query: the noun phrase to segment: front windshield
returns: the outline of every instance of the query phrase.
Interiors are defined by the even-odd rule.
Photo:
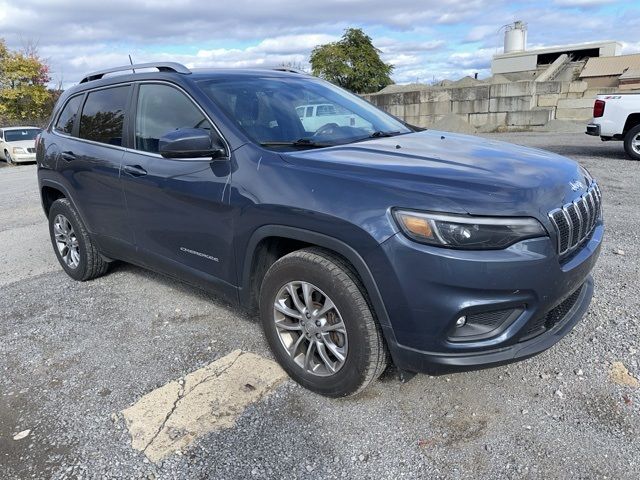
[[[27,129],[14,129],[5,131],[5,141],[8,142],[22,141],[35,140],[36,136],[41,132],[41,129],[31,128]]]
[[[208,80],[200,82],[201,88],[252,140],[269,148],[297,148],[325,146],[349,143],[373,137],[404,134],[412,131],[401,122],[377,109],[353,94],[313,77],[255,77],[235,76],[230,78]]]

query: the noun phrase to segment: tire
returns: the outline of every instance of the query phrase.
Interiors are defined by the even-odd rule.
[[[357,276],[344,260],[323,249],[310,248],[293,252],[279,259],[268,270],[262,282],[260,293],[260,315],[266,338],[278,362],[291,378],[301,385],[319,394],[331,397],[340,397],[358,394],[381,375],[387,366],[388,356],[380,327],[368,302],[365,291]],[[310,294],[307,298],[312,305],[311,309],[306,308],[305,287]],[[297,295],[297,304],[292,294]]]
[[[52,205],[49,212],[49,228],[52,245],[57,258],[61,266],[70,277],[79,281],[90,280],[102,276],[108,271],[109,263],[101,256],[97,247],[90,237],[76,210],[68,199],[62,198],[55,201]]]
[[[4,151],[5,157],[5,159],[8,166],[9,164],[9,166],[14,164],[13,160],[12,160],[11,156],[7,150]]]
[[[629,130],[625,136],[624,143],[624,147],[625,151],[630,158],[634,160],[640,160],[640,124]]]

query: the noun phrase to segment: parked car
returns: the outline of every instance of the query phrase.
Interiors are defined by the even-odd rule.
[[[0,128],[0,158],[9,164],[17,163],[36,162],[35,143],[35,139],[42,129],[36,127],[24,126],[8,127]]]
[[[313,391],[333,397],[359,393],[393,362],[404,379],[416,372],[442,373],[499,365],[532,356],[554,345],[578,323],[589,307],[593,289],[591,273],[599,254],[604,230],[601,213],[602,196],[597,182],[576,162],[552,153],[469,136],[433,131],[417,132],[352,94],[312,76],[280,70],[190,70],[176,63],[159,63],[123,67],[91,74],[63,94],[37,144],[39,188],[55,254],[65,272],[76,280],[90,280],[106,273],[111,261],[118,259],[156,270],[213,291],[236,304],[259,310],[264,332],[277,360],[293,379]],[[311,130],[302,123],[296,109],[309,104],[310,97],[349,111],[359,118],[357,126],[328,124]]]
[[[321,103],[319,104],[303,105],[296,107],[296,111],[306,131],[315,132],[323,125],[332,124],[340,126],[361,127],[359,128],[371,129],[371,124],[365,121],[363,118],[340,106],[332,103]]]
[[[621,93],[610,95],[598,95],[594,103],[593,118],[585,129],[587,134],[600,137],[603,141],[615,140],[624,142],[624,150],[631,159],[640,160],[640,93]]]

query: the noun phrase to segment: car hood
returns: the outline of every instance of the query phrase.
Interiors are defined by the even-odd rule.
[[[444,197],[447,205],[458,205],[463,212],[480,215],[529,215],[546,218],[548,212],[579,196],[589,184],[588,174],[575,161],[553,153],[479,137],[429,130],[393,137],[374,139],[347,145],[283,154],[285,161],[307,166],[333,170],[341,175],[355,176],[364,181],[379,183],[405,193],[412,192],[420,195],[404,195],[409,204],[396,206],[432,209],[443,202],[432,201]]]

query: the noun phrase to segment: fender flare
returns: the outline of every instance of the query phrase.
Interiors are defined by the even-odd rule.
[[[41,201],[41,205],[46,217],[47,213],[45,208],[44,199],[42,192],[43,187],[49,187],[58,190],[63,193],[64,197],[69,200],[69,201],[78,213],[80,217],[86,228],[88,228],[81,209],[79,209],[77,204],[74,200],[68,189],[61,183],[55,180],[48,178],[41,178],[39,184],[39,192]]]
[[[379,322],[385,332],[385,337],[391,328],[389,317],[377,284],[366,262],[356,250],[341,240],[316,232],[295,227],[280,225],[266,225],[255,230],[249,240],[245,251],[241,282],[241,301],[247,301],[250,294],[251,271],[254,253],[258,244],[267,237],[280,237],[304,242],[336,252],[351,263],[362,281],[374,309]]]

